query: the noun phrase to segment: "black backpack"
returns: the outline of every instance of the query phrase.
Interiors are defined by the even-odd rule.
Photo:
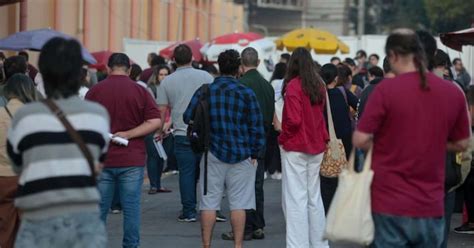
[[[187,136],[189,140],[191,145],[191,149],[196,153],[204,155],[204,195],[208,194],[207,193],[207,184],[208,154],[210,143],[210,130],[209,97],[209,84],[203,84],[199,90],[201,94],[197,105],[193,111],[191,120],[188,125],[187,132]]]
[[[210,142],[210,126],[209,103],[209,84],[205,84],[200,87],[199,92],[200,90],[201,94],[197,105],[193,111],[192,118],[189,123],[187,130],[187,136],[190,141],[192,150],[198,154],[207,152],[209,148]]]

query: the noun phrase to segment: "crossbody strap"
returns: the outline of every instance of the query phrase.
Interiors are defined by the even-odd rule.
[[[329,97],[328,92],[329,89],[326,89],[326,105],[328,121],[328,125],[330,140],[336,140],[337,138],[335,131],[333,119]]]
[[[12,114],[6,105],[5,107],[4,105],[4,108],[11,119],[12,118],[13,118]]]
[[[94,161],[93,157],[81,136],[74,128],[65,116],[62,110],[50,99],[45,99],[47,100],[42,101],[55,115],[63,125],[71,138],[78,146],[86,159],[87,159],[91,172],[94,181],[94,185],[96,182],[96,176],[94,167]]]

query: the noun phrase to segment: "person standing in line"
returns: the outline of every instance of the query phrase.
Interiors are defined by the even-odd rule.
[[[385,79],[383,83],[377,86],[371,95],[353,138],[353,142],[356,147],[366,150],[373,146],[373,164],[374,176],[371,195],[373,218],[375,226],[375,237],[372,247],[441,247],[445,236],[444,206],[445,162],[446,150],[458,152],[466,150],[469,143],[470,131],[466,101],[463,92],[455,85],[437,77],[426,69],[427,62],[423,46],[414,31],[407,29],[398,29],[388,36],[385,49],[392,69],[397,76],[392,79]],[[399,100],[403,95],[403,101]]]
[[[324,83],[317,72],[310,53],[304,48],[297,48],[292,54],[289,64],[286,79],[288,83],[283,91],[285,102],[283,112],[282,131],[279,137],[279,142],[282,147],[282,161],[283,176],[282,183],[282,201],[286,224],[286,248],[329,248],[328,242],[323,237],[325,222],[324,206],[321,198],[319,170],[329,137],[324,116],[326,92]]]
[[[256,70],[260,62],[258,56],[258,52],[253,48],[249,47],[244,49],[241,54],[241,70],[243,74],[239,81],[254,92],[257,98],[260,109],[262,115],[265,133],[265,139],[268,139],[270,130],[273,129],[274,103],[274,98],[275,94],[273,88],[269,82],[263,78],[261,74]],[[264,192],[263,188],[265,169],[265,161],[266,147],[264,146],[259,153],[257,160],[258,164],[255,183],[256,209],[254,210],[248,210],[246,214],[246,223],[245,234],[246,240],[251,239],[265,239],[264,229],[265,225],[264,212]],[[232,233],[223,233],[222,238],[226,240],[233,240]]]
[[[20,214],[18,210],[14,205],[14,200],[18,185],[18,177],[13,170],[6,151],[7,135],[8,128],[11,126],[11,120],[15,113],[25,104],[39,100],[38,99],[33,81],[25,74],[15,74],[6,82],[4,90],[7,101],[7,105],[0,109],[0,247],[7,248],[13,248],[15,239],[20,223]]]
[[[169,193],[173,191],[161,186],[161,178],[165,161],[159,155],[154,143],[156,138],[158,141],[162,140],[164,149],[168,157],[168,163],[174,157],[171,153],[173,152],[173,138],[170,130],[172,124],[170,116],[170,110],[167,108],[163,128],[163,137],[159,136],[154,133],[147,135],[145,139],[147,154],[147,170],[150,181],[150,188],[148,192],[151,195],[159,193]],[[170,69],[165,65],[154,67],[154,71],[148,83],[148,88],[157,102],[157,89],[161,83],[170,73]]]
[[[196,166],[198,162],[198,158],[191,148],[190,141],[186,135],[187,127],[183,120],[183,115],[195,91],[204,84],[208,84],[213,81],[213,77],[208,73],[204,71],[192,68],[191,64],[193,55],[189,46],[182,44],[175,48],[173,54],[174,60],[178,67],[176,71],[163,80],[157,90],[157,100],[161,113],[162,119],[165,119],[167,109],[171,108],[171,120],[175,130],[174,134],[175,142],[175,154],[177,161],[179,173],[179,180],[182,210],[182,214],[178,216],[178,222],[196,222]]]
[[[147,60],[150,67],[146,69],[144,69],[140,77],[140,81],[144,82],[148,82],[152,75],[154,70],[154,67],[162,65],[165,65],[166,63],[165,59],[161,56],[160,56],[155,53],[150,53],[148,56]]]
[[[384,80],[384,78],[394,78],[395,76],[392,71],[387,57],[385,57],[383,63],[383,71],[380,75],[380,72],[375,72],[379,70],[371,68],[369,71],[369,78],[373,77],[369,84],[362,92],[359,101],[357,109],[357,117],[358,121],[361,118],[368,100],[373,91],[378,84]]]
[[[38,75],[38,70],[33,65],[29,63],[29,54],[25,51],[20,51],[18,54],[18,56],[20,56],[24,57],[27,63],[28,67],[28,76],[33,80],[35,80],[37,73]]]
[[[341,59],[339,57],[335,56],[336,57],[332,57],[330,61],[331,64],[332,62],[332,64],[337,66],[338,65],[341,63]]]
[[[287,64],[289,62],[290,58],[291,55],[288,53],[284,53],[280,55],[280,58],[279,63],[283,63]]]
[[[379,60],[380,59],[379,55],[378,55],[374,53],[369,56],[369,66],[368,70],[369,69],[372,67],[378,66]],[[370,80],[369,81],[370,83]]]
[[[343,142],[344,148],[346,155],[347,160],[352,150],[353,119],[352,120],[350,110],[351,108],[356,109],[358,101],[357,97],[347,90],[342,86],[337,87],[337,82],[338,68],[332,64],[325,64],[321,70],[321,76],[326,84],[328,96],[329,98],[333,123],[337,138]],[[338,178],[330,178],[321,176],[321,196],[323,201],[325,212],[327,214],[338,184]],[[327,115],[329,114],[325,111],[326,120],[328,120]]]
[[[471,169],[468,174],[463,185],[464,197],[464,202],[467,214],[467,219],[463,222],[461,226],[454,228],[454,232],[461,234],[474,234],[474,159],[471,162]],[[469,88],[468,95],[469,105],[471,120],[471,131],[474,131],[474,86],[471,85]]]
[[[465,89],[469,89],[469,87],[471,84],[471,77],[463,65],[463,63],[461,59],[459,58],[455,58],[452,63],[454,67],[455,75],[455,80],[459,82],[463,87]]]
[[[25,58],[21,56],[12,56],[8,58],[3,62],[3,70],[5,78],[5,83],[9,78],[18,73],[25,74],[27,74],[28,70],[28,65]],[[1,84],[3,85],[0,85],[0,107],[2,107],[6,105],[7,101],[4,95],[3,89],[5,84]]]
[[[50,105],[56,105],[59,111],[54,111],[44,102],[39,102],[27,104],[16,112],[12,120],[12,125],[8,133],[7,150],[15,172],[19,174],[19,185],[14,204],[22,213],[21,225],[15,243],[15,248],[55,248],[72,247],[85,248],[90,247],[105,248],[107,241],[105,225],[100,218],[98,208],[100,196],[96,186],[95,178],[106,155],[109,140],[108,136],[110,123],[107,111],[98,104],[81,100],[78,96],[83,59],[81,53],[81,45],[73,39],[53,38],[44,45],[39,57],[40,71],[44,78],[46,94]],[[84,142],[84,150],[88,150],[91,155],[89,162],[79,144],[75,142],[67,128],[60,120],[60,116],[65,116],[78,135],[78,139]]]
[[[451,218],[454,211],[456,194],[455,189],[461,184],[464,177],[465,167],[463,163],[463,153],[448,150],[446,154],[445,165],[445,180],[444,189],[445,193],[444,202],[444,221],[445,225],[444,230],[444,236],[441,248],[447,248],[449,236],[451,229]],[[457,82],[452,80],[452,74],[450,70],[450,60],[449,55],[437,48],[437,43],[435,38],[428,31],[417,31],[416,33],[419,39],[421,40],[424,47],[425,57],[430,58],[430,71],[435,75],[444,80],[445,83],[450,84],[454,84],[461,89],[464,87]]]
[[[267,151],[265,159],[266,167],[266,171],[270,174],[272,179],[279,180],[282,178],[281,171],[281,158],[280,149],[278,143],[278,137],[281,130],[281,119],[278,119],[278,115],[281,118],[281,114],[277,114],[277,109],[282,113],[283,106],[282,93],[283,83],[287,68],[287,64],[283,63],[279,63],[275,65],[275,69],[271,78],[270,83],[274,89],[275,95],[274,102],[275,108],[275,112],[273,120],[273,127],[270,131],[269,137],[267,141]]]
[[[204,194],[204,187],[202,182],[200,186],[200,207],[201,213],[202,247],[207,248],[211,247],[212,234],[216,219],[216,211],[220,209],[220,204],[225,190],[230,205],[231,213],[232,234],[235,248],[243,248],[244,231],[246,220],[246,209],[255,209],[255,179],[258,156],[264,146],[265,138],[263,120],[259,105],[255,94],[251,89],[246,87],[236,79],[240,65],[239,53],[234,50],[227,50],[219,55],[218,62],[221,74],[209,87],[210,143],[210,151],[208,155],[208,161],[207,194]],[[183,116],[185,123],[189,123],[201,96],[201,90],[197,90]],[[204,182],[204,173],[200,173],[200,181]],[[204,171],[204,157],[201,163],[201,171]]]
[[[111,206],[117,184],[119,188],[120,200],[123,212],[123,247],[140,247],[141,193],[141,187],[143,183],[145,160],[145,147],[144,136],[154,132],[161,127],[160,113],[154,100],[148,91],[129,78],[130,68],[130,61],[127,55],[120,53],[113,53],[108,60],[109,76],[100,83],[91,88],[86,96],[87,100],[99,103],[107,109],[111,118],[111,129],[113,136],[129,140],[128,146],[123,146],[119,144],[111,144],[105,163],[105,167],[98,181],[98,187],[102,197],[100,207],[102,220],[106,222],[108,211]]]

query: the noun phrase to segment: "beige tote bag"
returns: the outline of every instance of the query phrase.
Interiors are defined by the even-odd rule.
[[[366,246],[371,244],[374,238],[374,225],[372,217],[371,204],[371,185],[374,173],[371,169],[372,155],[372,148],[368,153],[365,161],[363,170],[357,174],[354,169],[355,151],[352,152],[348,166],[344,168],[339,176],[339,183],[334,197],[328,212],[325,233],[325,238],[333,242],[353,243]]]
[[[346,166],[347,162],[345,150],[342,141],[336,137],[336,136],[329,98],[327,91],[326,92],[326,104],[328,120],[329,137],[330,139],[326,147],[326,148],[320,170],[320,175],[331,178],[338,177],[342,170],[342,168]]]

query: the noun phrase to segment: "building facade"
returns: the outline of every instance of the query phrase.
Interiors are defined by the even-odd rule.
[[[237,31],[244,31],[245,24],[244,19],[243,6],[228,0],[24,0],[20,3],[5,5],[0,7],[0,39],[19,31],[43,28],[52,28],[58,31],[74,36],[84,44],[91,52],[104,50],[119,51],[123,49],[123,38],[130,38],[147,40],[178,41],[199,38],[203,41],[207,41],[216,36]]]

